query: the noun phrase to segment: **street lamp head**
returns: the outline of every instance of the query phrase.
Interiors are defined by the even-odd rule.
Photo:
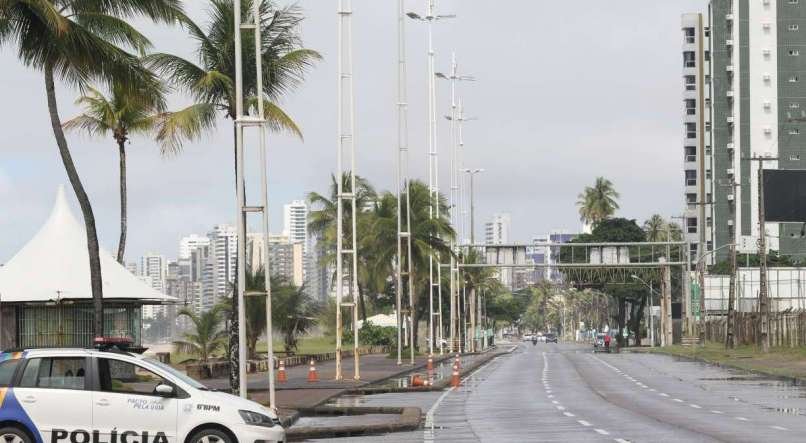
[[[450,78],[444,74],[440,72],[436,72],[435,75],[438,78],[446,80]]]
[[[406,15],[410,18],[416,20],[423,20],[423,19],[419,14],[412,12],[408,12]]]
[[[632,273],[631,278],[635,280],[640,280],[640,279],[637,275],[633,274]]]

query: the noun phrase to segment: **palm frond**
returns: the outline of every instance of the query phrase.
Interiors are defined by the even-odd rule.
[[[216,115],[214,106],[207,103],[202,103],[190,106],[178,111],[161,113],[154,117],[155,138],[160,143],[162,155],[168,155],[175,154],[181,151],[184,140],[197,140],[207,131],[213,128],[216,122]]]

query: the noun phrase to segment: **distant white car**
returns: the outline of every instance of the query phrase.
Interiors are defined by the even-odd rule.
[[[285,440],[285,432],[275,412],[257,403],[229,394],[211,391],[193,379],[167,365],[134,353],[88,349],[33,349],[28,351],[0,354],[0,442],[17,443],[86,443],[95,442],[146,443],[228,443],[281,442]]]

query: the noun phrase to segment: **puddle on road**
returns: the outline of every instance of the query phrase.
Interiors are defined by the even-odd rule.
[[[430,382],[436,382],[450,377],[452,372],[453,360],[449,363],[444,361],[435,364],[433,372],[429,377]],[[382,383],[372,385],[372,387],[387,388],[406,388],[410,387],[411,381],[411,374],[398,378],[394,378]],[[415,372],[421,374],[428,374],[424,369]]]

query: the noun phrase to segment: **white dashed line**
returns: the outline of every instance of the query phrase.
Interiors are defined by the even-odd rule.
[[[554,398],[554,395],[547,395],[547,398]]]
[[[569,412],[563,412],[563,416],[564,415],[567,417],[574,417],[575,415]]]
[[[672,400],[679,403],[683,403],[684,401],[684,400],[676,398]]]
[[[669,395],[665,393],[659,393],[660,396],[665,397],[669,397]]]
[[[618,443],[632,443],[628,440],[626,440],[624,439],[619,438],[614,440],[614,441]]]
[[[602,435],[609,435],[609,432],[603,429],[595,429],[596,432]]]
[[[769,426],[773,429],[774,429],[782,431],[787,431],[788,429],[784,427],[780,426]]]
[[[553,399],[552,404],[556,404],[555,405],[559,403],[558,401],[554,400]]]
[[[710,412],[714,414],[720,414],[718,415],[724,414],[724,412],[717,410],[711,410]]]
[[[696,409],[701,409],[702,407],[696,404],[690,404],[689,406]]]
[[[743,421],[748,421],[750,420],[744,417],[735,417],[736,420]]]
[[[564,411],[566,408],[563,406],[558,406],[560,405],[556,406],[557,409],[561,411]]]
[[[592,426],[592,424],[584,420],[577,420],[578,423],[583,426],[588,427]]]

